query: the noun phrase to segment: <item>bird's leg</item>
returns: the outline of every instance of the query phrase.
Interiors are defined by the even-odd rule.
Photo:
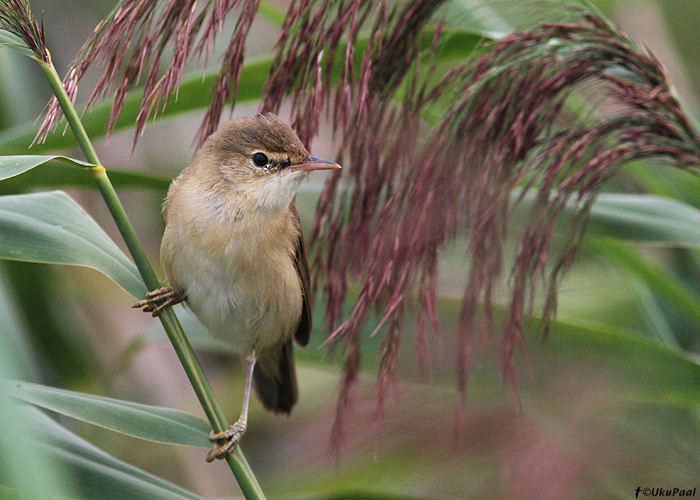
[[[234,450],[244,435],[247,429],[247,422],[249,403],[252,386],[253,373],[256,361],[256,354],[254,349],[243,358],[246,371],[246,381],[242,412],[238,420],[226,430],[221,432],[216,433],[212,431],[209,437],[210,441],[219,441],[226,440],[225,444],[215,446],[208,454],[206,458],[206,462],[211,462],[216,459],[223,459]]]
[[[153,317],[157,316],[165,309],[183,301],[185,298],[185,294],[180,290],[176,290],[170,287],[163,287],[146,293],[145,299],[138,302],[131,307],[135,308],[139,308],[143,307],[144,312],[151,312]]]

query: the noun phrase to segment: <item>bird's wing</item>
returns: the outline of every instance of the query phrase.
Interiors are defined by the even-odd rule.
[[[294,264],[300,280],[303,298],[302,313],[300,321],[294,336],[297,343],[301,346],[307,345],[310,337],[312,326],[311,293],[311,287],[309,270],[306,255],[300,219],[297,211],[293,202],[290,206],[293,221],[297,228],[298,232],[298,236],[295,243]]]

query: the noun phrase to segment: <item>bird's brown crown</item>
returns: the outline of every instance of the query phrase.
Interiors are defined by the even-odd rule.
[[[222,163],[233,157],[251,158],[255,153],[262,153],[269,157],[271,166],[281,167],[284,161],[288,160],[292,163],[297,163],[308,157],[309,153],[291,127],[271,113],[235,119],[224,124],[206,140],[202,147],[200,154],[215,158]]]

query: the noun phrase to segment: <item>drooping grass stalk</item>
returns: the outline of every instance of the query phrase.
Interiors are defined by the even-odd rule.
[[[49,58],[48,62],[37,59],[87,160],[97,166],[88,169],[96,182],[145,284],[149,290],[158,289],[161,285],[136,235],[134,230],[101,162],[63,85],[61,80]],[[192,348],[174,312],[169,308],[159,318],[186,373],[212,428],[218,432],[228,428],[228,423],[223,411],[218,403]],[[233,454],[229,454],[226,459],[246,499],[265,499],[264,494],[239,445]]]

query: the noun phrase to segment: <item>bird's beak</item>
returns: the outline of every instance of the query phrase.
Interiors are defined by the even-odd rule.
[[[288,168],[294,171],[304,171],[327,170],[340,169],[342,166],[335,162],[313,156],[309,156],[300,163],[291,165]]]

